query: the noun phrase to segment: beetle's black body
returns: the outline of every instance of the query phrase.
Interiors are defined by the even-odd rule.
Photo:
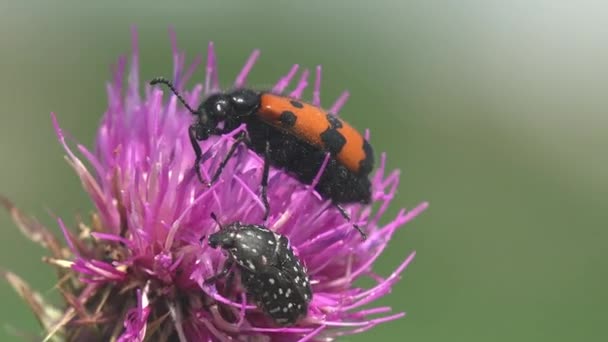
[[[208,241],[209,246],[213,248],[223,248],[229,255],[221,272],[207,280],[206,283],[212,283],[229,273],[233,265],[240,271],[242,283],[248,294],[252,296],[262,310],[274,320],[278,325],[289,325],[294,323],[300,318],[306,315],[312,295],[309,279],[305,269],[293,252],[288,240],[285,236],[275,233],[260,225],[249,225],[235,222],[223,227],[217,232],[209,236]]]
[[[249,137],[248,146],[258,154],[264,155],[267,142],[269,146],[269,159],[274,166],[285,169],[302,183],[311,184],[324,161],[327,152],[304,142],[295,136],[281,131],[254,117],[244,121],[247,125],[247,129]],[[318,193],[325,198],[329,198],[336,204],[345,204],[357,202],[367,204],[371,199],[371,184],[367,176],[356,175],[347,169],[334,158],[330,157],[328,163],[315,188]]]
[[[331,149],[320,148],[304,140],[292,131],[275,127],[260,115],[261,98],[267,93],[242,88],[228,92],[211,95],[201,103],[197,110],[193,110],[179,94],[170,81],[162,78],[156,78],[149,83],[154,84],[165,84],[172,90],[191,113],[196,116],[196,120],[190,127],[189,131],[191,143],[196,155],[195,169],[199,179],[203,181],[200,171],[202,152],[198,142],[207,139],[212,135],[221,135],[232,131],[245,122],[247,129],[247,137],[243,134],[238,137],[208,184],[216,181],[239,144],[244,143],[252,150],[265,158],[261,184],[262,190],[261,197],[265,207],[265,219],[269,213],[269,205],[266,192],[270,164],[283,169],[305,184],[311,184],[324,162],[327,153],[331,154],[328,163],[315,188],[322,197],[330,199],[343,216],[350,221],[350,217],[339,204],[359,203],[368,204],[371,200],[371,184],[368,176],[373,166],[373,151],[367,141],[363,141],[363,154],[366,158],[361,161],[359,172],[351,171],[336,159],[337,152]],[[326,136],[346,141],[337,130],[332,128]],[[291,120],[286,120],[285,128],[297,121],[298,113],[289,112]],[[327,117],[330,122],[338,122],[338,118],[328,114]],[[353,225],[365,239],[366,236],[357,225]],[[332,139],[324,139],[325,143],[332,144]],[[294,105],[303,106],[300,102],[291,101]]]

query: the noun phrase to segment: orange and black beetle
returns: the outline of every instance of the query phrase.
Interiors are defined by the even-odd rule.
[[[369,175],[373,167],[374,160],[372,147],[357,130],[344,121],[319,107],[287,97],[267,92],[243,88],[211,95],[201,103],[197,110],[193,110],[179,94],[170,81],[163,78],[156,78],[149,83],[154,84],[165,84],[172,90],[191,113],[196,116],[196,121],[190,126],[189,133],[191,142],[196,155],[195,167],[197,175],[201,180],[200,165],[202,154],[198,141],[205,140],[211,135],[221,135],[232,131],[245,122],[248,133],[239,135],[210,181],[215,182],[240,143],[244,143],[251,149],[265,158],[262,181],[262,200],[265,206],[265,218],[268,214],[269,208],[266,191],[270,164],[284,169],[303,183],[311,184],[325,160],[326,154],[330,154],[329,161],[315,188],[323,197],[331,200],[345,218],[350,219],[340,204],[357,203],[368,204],[371,200],[371,186]],[[365,237],[364,233],[355,224],[355,228]],[[219,123],[223,123],[222,128],[218,128]]]

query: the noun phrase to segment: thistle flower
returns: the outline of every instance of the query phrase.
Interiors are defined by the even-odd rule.
[[[66,159],[79,177],[95,208],[89,219],[78,219],[74,228],[57,219],[65,240],[65,247],[44,227],[4,199],[2,204],[9,209],[18,225],[27,236],[49,249],[51,256],[44,261],[56,267],[60,278],[58,286],[66,303],[66,309],[54,309],[12,272],[2,271],[3,275],[30,304],[50,338],[74,341],[144,341],[226,341],[230,340],[273,341],[333,340],[339,336],[363,332],[379,324],[400,318],[404,313],[390,313],[390,307],[368,308],[375,300],[389,293],[414,257],[413,252],[386,278],[373,273],[372,266],[396,231],[426,208],[426,202],[410,211],[403,209],[385,225],[380,223],[397,190],[399,171],[386,171],[384,153],[372,178],[373,202],[370,206],[352,205],[347,207],[354,221],[366,229],[369,238],[364,242],[353,228],[329,202],[324,200],[313,190],[314,186],[302,184],[280,169],[271,169],[267,194],[272,208],[266,227],[288,237],[295,252],[308,270],[314,295],[307,316],[294,326],[277,327],[254,303],[237,283],[229,290],[224,280],[209,286],[203,282],[222,268],[226,255],[200,242],[219,228],[209,215],[215,212],[221,222],[261,223],[264,207],[258,196],[263,159],[247,148],[241,148],[229,162],[218,182],[208,188],[199,182],[193,170],[194,155],[187,135],[192,116],[172,95],[167,99],[160,88],[147,86],[140,96],[138,39],[134,30],[130,70],[126,72],[127,58],[120,58],[114,69],[114,78],[107,86],[109,105],[101,121],[93,151],[72,142],[60,127],[55,115],[50,115],[59,140],[67,154]],[[173,81],[189,103],[198,104],[204,96],[221,90],[213,44],[208,44],[205,83],[187,91],[184,86],[202,59],[198,58],[185,69],[185,55],[179,51],[172,31],[173,63]],[[227,152],[235,135],[246,128],[242,127],[228,134],[201,142],[205,155],[200,170],[207,179]],[[308,83],[309,70],[304,70],[292,91],[286,91],[299,67],[295,65],[274,86],[273,91],[300,98]],[[248,59],[234,82],[233,87],[242,87],[259,54],[256,49]],[[321,69],[317,66],[312,103],[320,106]],[[377,284],[367,289],[356,287],[353,282],[362,277],[370,277]],[[349,97],[345,91],[331,107],[331,113],[338,113]]]

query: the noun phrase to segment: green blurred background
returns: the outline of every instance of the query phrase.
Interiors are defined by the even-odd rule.
[[[608,341],[608,270],[606,262],[608,199],[608,3],[599,1],[386,1],[302,1],[285,4],[275,1],[208,2],[184,0],[175,5],[167,1],[98,1],[87,6],[78,1],[0,1],[0,191],[53,227],[47,209],[67,218],[92,207],[66,163],[52,130],[48,113],[55,110],[63,127],[89,146],[98,121],[106,106],[105,83],[110,78],[109,67],[119,54],[130,52],[130,25],[139,27],[143,81],[159,74],[169,75],[172,66],[167,28],[172,25],[189,57],[203,52],[208,40],[215,40],[219,56],[221,81],[230,82],[252,48],[262,48],[262,57],[251,77],[252,83],[266,84],[284,73],[292,63],[324,66],[323,100],[327,106],[345,87],[353,93],[343,115],[357,127],[370,127],[376,149],[390,154],[390,166],[403,169],[399,196],[392,211],[429,199],[431,208],[395,237],[377,268],[385,276],[414,248],[419,255],[393,292],[381,302],[409,312],[407,318],[345,340],[428,341]],[[0,214],[1,239],[0,264],[17,271],[43,293],[53,293],[54,273],[39,260],[45,252],[22,237],[6,214]],[[8,285],[0,282],[0,341],[15,340],[8,327],[37,331],[37,321]]]

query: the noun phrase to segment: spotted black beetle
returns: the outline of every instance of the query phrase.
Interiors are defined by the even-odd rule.
[[[291,325],[307,314],[308,305],[312,298],[312,292],[309,279],[305,268],[295,255],[285,235],[278,234],[261,225],[252,225],[234,222],[226,226],[221,225],[213,213],[212,217],[220,227],[219,231],[209,236],[208,245],[213,248],[220,247],[228,253],[228,258],[220,272],[206,280],[204,284],[211,284],[228,274],[232,275],[231,270],[234,265],[240,272],[242,283],[248,294],[252,296],[264,312],[268,315],[279,325]]]

